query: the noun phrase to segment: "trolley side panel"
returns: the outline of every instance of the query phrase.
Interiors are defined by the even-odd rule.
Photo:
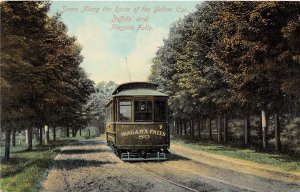
[[[115,145],[116,141],[116,135],[114,125],[113,123],[106,123],[106,132],[107,142],[110,143],[114,143]]]
[[[116,133],[117,147],[120,149],[152,149],[169,148],[169,132],[168,128],[167,123],[140,124],[136,124],[132,123],[133,124],[117,124],[116,127]]]

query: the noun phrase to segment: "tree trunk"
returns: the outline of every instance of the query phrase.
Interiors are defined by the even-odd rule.
[[[60,138],[62,138],[66,137],[66,134],[65,127],[61,127],[59,128],[60,132]]]
[[[72,128],[72,137],[76,137],[76,132],[75,128]]]
[[[35,132],[35,137],[37,142],[39,142],[39,137],[40,139],[39,134],[39,128],[37,128],[37,130]]]
[[[16,145],[16,129],[13,129],[12,134],[12,147],[15,147]]]
[[[88,135],[89,139],[91,134],[90,133],[90,128],[88,131]]]
[[[25,141],[27,145],[29,143],[28,134],[29,136],[28,129],[26,129],[25,132],[25,138],[26,140]]]
[[[190,133],[188,133],[191,138],[192,133],[190,132],[192,132],[191,125],[191,120],[189,120],[187,124],[187,130],[189,131],[186,131]]]
[[[204,119],[199,119],[198,124],[198,136],[200,140],[201,138],[201,124],[203,120]]]
[[[244,118],[244,142],[245,146],[248,146],[249,144],[249,134],[250,136],[249,131],[250,131],[249,128],[249,116],[245,115]]]
[[[174,120],[173,122],[171,134],[174,135],[176,134],[176,121]]]
[[[222,139],[222,119],[220,115],[219,115],[217,119],[217,123],[218,137],[218,143],[220,143]]]
[[[183,133],[183,123],[184,122],[180,121],[180,134],[182,137]]]
[[[187,133],[187,123],[188,122],[184,121],[184,134],[186,137]]]
[[[62,138],[64,137],[64,133],[66,132],[62,131],[64,128],[63,127],[59,127],[59,134],[60,132],[59,137]],[[57,131],[57,133],[58,133],[58,132]]]
[[[103,128],[104,128],[103,123],[100,123],[99,128],[99,135],[103,133],[102,132]]]
[[[48,125],[45,125],[45,144],[49,144],[49,137],[50,139],[49,134],[49,129]]]
[[[209,126],[209,140],[212,141],[213,140],[212,129],[211,123],[211,119],[210,116],[208,120]]]
[[[262,137],[263,149],[266,150],[267,150],[268,146],[266,145],[268,144],[267,141],[268,137],[267,139],[267,123],[266,114],[264,110],[262,110],[261,116],[262,120],[261,118],[262,124]]]
[[[39,135],[40,133],[39,140],[39,145],[42,146],[43,144],[43,129],[41,126],[39,129]]]
[[[192,139],[192,120],[190,120],[189,123],[189,129],[190,127],[189,134]]]
[[[11,130],[9,129],[8,128],[5,132],[5,151],[4,160],[7,161],[9,160],[10,156],[10,138]]]
[[[191,133],[191,137],[194,138],[194,123],[193,118],[190,122]]]
[[[66,135],[69,139],[69,127],[67,127],[66,130]]]
[[[179,135],[182,135],[182,131],[181,122],[180,120],[178,126],[179,131]]]
[[[53,126],[53,141],[56,141],[56,128],[57,127]]]
[[[28,149],[29,151],[32,150],[32,128],[31,127],[27,129],[27,133],[29,134],[27,134],[28,138]]]
[[[205,129],[205,122],[203,118],[200,123],[201,124],[200,128],[200,132],[201,134],[201,131]],[[200,136],[201,136],[202,135],[200,135]]]
[[[80,127],[79,131],[80,137],[81,135],[81,129]]]
[[[175,119],[174,124],[174,133],[172,134],[177,135],[177,121]]]
[[[281,146],[280,139],[280,131],[279,118],[277,113],[276,112],[274,116],[275,126],[274,125],[275,133],[275,149],[276,151],[280,151],[280,144]]]
[[[228,135],[227,129],[228,131],[228,120],[226,114],[223,119],[223,142],[226,143],[228,138],[226,137],[228,137],[227,133]]]

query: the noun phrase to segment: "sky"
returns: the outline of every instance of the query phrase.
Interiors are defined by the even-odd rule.
[[[151,61],[159,47],[163,45],[163,40],[168,37],[170,27],[175,21],[196,10],[195,6],[201,2],[185,1],[186,2],[172,1],[166,1],[162,2],[154,1],[127,1],[64,1],[53,1],[51,7],[50,14],[54,14],[61,11],[63,21],[69,29],[68,34],[77,37],[78,42],[82,47],[82,54],[84,59],[81,65],[85,70],[91,79],[96,83],[103,81],[114,81],[119,84],[129,82],[131,76],[131,81],[146,81],[148,76],[150,75]]]

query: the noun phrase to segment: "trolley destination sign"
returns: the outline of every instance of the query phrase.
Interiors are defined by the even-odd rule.
[[[139,130],[130,130],[122,132],[121,131],[121,136],[126,137],[126,136],[141,135],[154,135],[161,136],[165,137],[166,136],[166,132],[159,130],[149,129],[151,130],[145,129],[141,129]]]

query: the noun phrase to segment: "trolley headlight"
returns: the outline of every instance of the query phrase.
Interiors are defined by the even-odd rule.
[[[161,125],[160,123],[159,128],[162,129],[163,127],[162,123]]]

